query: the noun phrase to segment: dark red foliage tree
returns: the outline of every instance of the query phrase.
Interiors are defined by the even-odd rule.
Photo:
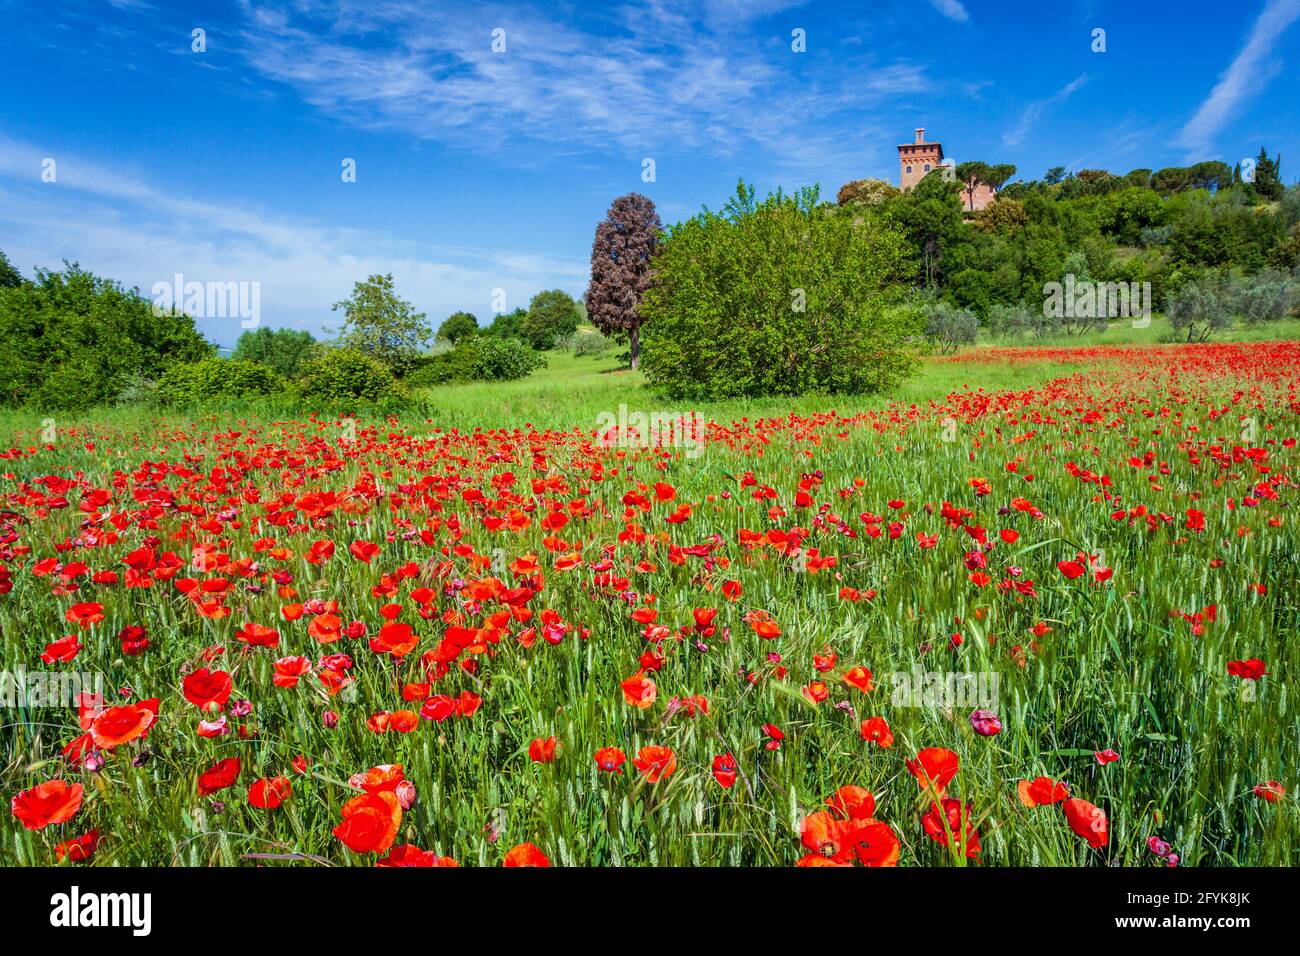
[[[630,344],[631,367],[638,368],[640,350],[639,331],[642,319],[637,310],[641,297],[652,284],[651,265],[662,229],[653,201],[640,194],[630,193],[614,199],[605,218],[597,225],[591,259],[591,276],[585,299],[585,304],[589,320],[603,333],[616,336],[626,334]]]

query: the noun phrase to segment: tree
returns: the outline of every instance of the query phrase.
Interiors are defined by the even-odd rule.
[[[637,307],[652,283],[651,262],[657,249],[662,226],[652,200],[640,194],[630,193],[613,200],[604,220],[597,224],[591,258],[591,276],[585,299],[587,318],[602,332],[616,336],[626,335],[630,345],[631,368],[639,367],[641,315]]]
[[[1230,327],[1232,323],[1232,311],[1235,303],[1232,291],[1221,275],[1208,272],[1203,279],[1186,283],[1167,300],[1166,314],[1175,331],[1185,336],[1188,343],[1206,341],[1214,331]]]
[[[523,322],[527,315],[527,309],[518,308],[508,313],[498,313],[490,324],[483,330],[483,334],[490,337],[524,339]]]
[[[998,233],[1013,234],[1029,222],[1023,204],[1013,199],[1000,198],[975,213],[971,222],[975,229],[991,234]]]
[[[12,265],[3,251],[0,251],[0,288],[10,288],[18,286],[24,281],[20,272]]]
[[[963,345],[973,345],[976,340],[979,323],[977,317],[970,311],[963,309],[957,309],[945,302],[939,302],[928,308],[925,330],[926,337],[932,341],[940,351],[946,354],[954,352]]]
[[[1280,200],[1283,196],[1285,189],[1280,178],[1280,155],[1275,159],[1270,158],[1262,146],[1256,164],[1254,175],[1254,187],[1256,192],[1265,199],[1272,201]]]
[[[392,274],[370,276],[364,281],[355,282],[351,296],[334,304],[331,309],[344,311],[345,321],[339,332],[339,345],[359,351],[380,361],[400,375],[433,334],[424,313],[415,312],[411,305],[395,294]]]
[[[980,184],[986,185],[997,191],[1016,171],[1016,167],[1011,164],[990,165],[980,161],[960,163],[955,170],[956,179],[961,182],[966,198],[966,207],[968,211],[974,211],[974,193]]]
[[[1062,182],[1065,177],[1066,169],[1062,166],[1055,166],[1048,169],[1044,175],[1044,183],[1050,186],[1056,185]]]
[[[943,271],[942,259],[944,250],[956,244],[963,228],[959,184],[943,180],[941,170],[935,170],[922,179],[912,190],[882,204],[884,215],[901,229],[914,250],[920,267],[917,279],[929,290],[939,285]]]
[[[528,311],[522,322],[522,330],[525,340],[539,351],[553,348],[561,340],[574,333],[578,325],[578,313],[574,299],[566,292],[557,289],[538,292],[530,301]]]
[[[192,317],[182,312],[158,310],[135,289],[128,290],[66,261],[62,272],[38,269],[33,281],[0,289],[0,366],[5,372],[0,404],[55,410],[79,410],[114,402],[135,379],[155,380],[173,363],[199,361],[211,355],[213,348],[197,331]]]
[[[309,355],[317,340],[307,331],[282,328],[273,330],[264,326],[241,333],[232,356],[232,360],[255,362],[267,366],[286,378],[293,378],[301,364]]]
[[[842,206],[853,204],[877,205],[885,200],[900,194],[900,190],[887,181],[876,179],[869,178],[847,182],[841,187],[837,195],[837,203]]]
[[[436,335],[437,339],[446,341],[454,345],[464,338],[475,334],[480,330],[475,315],[462,311],[458,311],[449,316],[440,326]]]
[[[645,335],[642,367],[650,381],[675,398],[690,400],[824,392],[862,394],[889,387],[914,370],[923,323],[920,311],[903,302],[896,278],[908,267],[905,238],[883,218],[866,228],[822,205],[815,187],[787,195],[779,191],[758,203],[753,188],[740,183],[735,197],[717,213],[707,209],[670,229],[656,260],[656,284],[642,300]]]

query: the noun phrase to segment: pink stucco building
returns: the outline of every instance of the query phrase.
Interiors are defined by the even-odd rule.
[[[898,145],[900,169],[900,188],[907,192],[932,171],[945,165],[944,155],[941,143],[925,141],[925,128],[916,128],[914,142]],[[973,190],[963,189],[962,196],[963,205],[970,211],[983,209],[996,199],[996,190],[986,183],[977,182]]]

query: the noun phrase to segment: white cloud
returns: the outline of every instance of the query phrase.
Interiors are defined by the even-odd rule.
[[[1194,115],[1183,128],[1177,141],[1189,151],[1189,158],[1199,159],[1212,150],[1213,140],[1223,126],[1233,118],[1242,102],[1261,91],[1279,68],[1278,62],[1271,57],[1274,46],[1285,30],[1300,17],[1300,0],[1269,0],[1254,24],[1245,44]]]
[[[1082,86],[1087,81],[1087,73],[1080,75],[1049,97],[1030,103],[1025,109],[1017,126],[1003,134],[1003,143],[1011,148],[1020,145],[1039,118],[1047,109],[1064,101]]]
[[[304,327],[313,331],[338,322],[329,305],[348,295],[352,282],[372,273],[393,273],[399,293],[436,322],[457,309],[468,308],[486,322],[494,288],[506,289],[508,309],[527,304],[528,297],[543,288],[560,286],[577,295],[585,289],[587,261],[509,251],[496,252],[407,241],[384,233],[341,228],[209,199],[195,198],[155,186],[77,156],[59,155],[56,183],[40,182],[41,159],[47,154],[33,144],[0,137],[0,227],[9,259],[27,275],[36,266],[56,268],[71,249],[83,267],[140,288],[148,298],[154,282],[169,282],[178,271],[189,281],[260,282],[262,320],[266,325]],[[231,345],[240,332],[238,320],[200,320],[201,331],[220,344]]]
[[[835,161],[864,151],[866,135],[845,137],[842,125],[832,121],[896,95],[933,89],[918,67],[903,62],[879,63],[865,53],[833,70],[799,71],[796,56],[816,56],[817,36],[811,37],[808,55],[790,52],[787,28],[739,42],[736,33],[748,23],[800,5],[789,0],[712,0],[702,11],[685,0],[657,0],[646,6],[615,8],[602,20],[581,25],[520,5],[417,4],[404,0],[378,0],[356,8],[339,1],[292,7],[250,3],[239,53],[261,75],[294,90],[302,99],[326,113],[365,129],[387,129],[465,149],[492,149],[509,161],[538,163],[591,151],[620,152],[632,159],[697,149],[719,158],[750,157],[757,150],[789,162]],[[492,52],[492,30],[505,30],[505,52]]]
[[[931,0],[931,5],[943,15],[957,22],[966,22],[970,19],[968,12],[960,0]]]

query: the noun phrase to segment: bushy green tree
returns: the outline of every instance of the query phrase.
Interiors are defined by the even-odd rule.
[[[912,189],[897,197],[885,200],[879,207],[884,217],[901,230],[910,247],[910,260],[918,265],[915,280],[929,290],[941,285],[944,277],[944,252],[960,242],[964,228],[962,223],[961,184],[943,180],[941,170],[934,170]]]
[[[540,291],[531,299],[527,313],[522,322],[521,330],[525,339],[537,350],[551,349],[559,342],[575,332],[578,326],[578,312],[574,299],[566,292],[557,289]]]
[[[296,391],[303,400],[328,408],[347,408],[394,399],[403,398],[405,393],[390,367],[372,354],[354,348],[337,347],[327,349],[302,364],[296,383]]]
[[[852,206],[856,204],[871,206],[877,205],[886,200],[900,195],[901,191],[896,186],[884,180],[868,178],[848,182],[841,187],[837,195],[837,203],[842,206]]]
[[[525,340],[523,324],[528,312],[523,308],[516,308],[515,310],[496,314],[493,320],[482,332],[486,336],[501,338],[510,338]]]
[[[463,311],[458,311],[449,316],[440,326],[435,337],[454,345],[465,337],[475,335],[479,330],[478,321],[474,315]]]
[[[1275,159],[1268,156],[1266,151],[1262,146],[1255,165],[1253,186],[1257,194],[1266,200],[1275,201],[1280,200],[1283,196],[1285,189],[1280,177],[1280,155]]]
[[[66,262],[63,271],[37,269],[35,280],[0,289],[0,365],[5,374],[0,390],[0,403],[54,410],[75,410],[113,403],[128,384],[137,379],[156,380],[171,363],[198,361],[212,354],[212,346],[198,332],[189,314],[158,310],[138,293]]]
[[[237,342],[231,358],[238,361],[257,362],[272,369],[282,377],[291,378],[295,376],[301,363],[309,356],[316,340],[308,331],[283,328],[275,329],[260,327],[242,332]]]
[[[1,249],[0,251],[0,288],[10,288],[18,286],[23,282],[23,278],[20,272],[12,265],[7,257]]]
[[[263,363],[241,360],[232,360],[210,357],[197,362],[175,364],[166,369],[157,383],[155,394],[157,401],[166,406],[191,407],[271,394],[282,387],[282,382],[273,369]]]
[[[876,220],[867,227],[820,204],[815,187],[789,196],[779,192],[757,202],[753,188],[740,183],[736,196],[718,212],[706,210],[672,228],[655,262],[657,283],[642,302],[645,321],[642,367],[650,381],[675,398],[696,399],[801,394],[808,392],[869,393],[896,383],[914,369],[917,356],[915,340],[924,325],[919,310],[899,303],[892,281],[906,266],[906,242],[896,229]]]
[[[411,305],[396,294],[392,274],[369,276],[366,280],[355,282],[352,295],[334,304],[332,309],[344,311],[345,320],[339,332],[338,345],[373,357],[400,375],[412,360],[429,342],[432,332],[424,313],[416,312]]]
[[[451,350],[432,356],[407,378],[407,384],[415,388],[471,381],[506,381],[524,378],[536,369],[546,365],[546,358],[518,339],[492,336],[471,336],[463,339]]]
[[[1187,282],[1167,298],[1166,314],[1177,335],[1184,337],[1187,342],[1199,342],[1207,340],[1213,332],[1231,327],[1235,302],[1232,291],[1222,275],[1209,271],[1201,279]]]
[[[978,319],[972,311],[956,308],[945,302],[939,302],[926,307],[925,336],[943,353],[955,352],[959,347],[975,344],[979,325]]]
[[[1231,290],[1235,310],[1247,323],[1256,324],[1285,318],[1300,302],[1300,281],[1289,274],[1279,270],[1269,269],[1252,276],[1236,277]]]

